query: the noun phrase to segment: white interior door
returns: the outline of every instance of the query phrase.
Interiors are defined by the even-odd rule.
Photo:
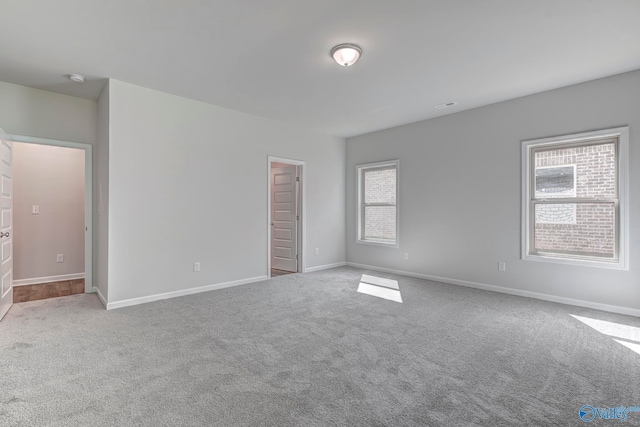
[[[298,226],[299,214],[297,210],[297,165],[271,169],[271,225],[272,229],[271,238],[271,268],[293,272],[297,272],[298,236]]]
[[[12,190],[12,143],[7,140],[7,136],[0,128],[0,282],[0,321],[10,308],[13,302],[12,271],[13,260],[12,255]]]

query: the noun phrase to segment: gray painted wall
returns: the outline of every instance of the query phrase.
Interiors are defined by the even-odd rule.
[[[640,266],[637,261],[640,250],[640,202],[637,185],[640,177],[640,70],[416,123],[348,139],[347,144],[347,261],[408,272],[488,285],[640,310]],[[525,140],[613,127],[622,125],[630,126],[630,271],[623,271],[535,262],[520,260],[521,212],[521,141]],[[399,183],[400,245],[398,249],[356,244],[356,164],[400,158]],[[507,262],[507,272],[499,272],[496,265],[500,261]],[[403,260],[403,253],[409,253],[409,260]]]
[[[30,144],[14,143],[13,149],[14,217],[14,260],[13,279],[18,280],[83,273],[85,269],[84,258],[85,195],[84,178],[85,155],[83,150]],[[64,262],[59,264],[56,260],[56,254],[64,254]],[[32,205],[39,205],[39,215],[32,214]]]
[[[111,79],[109,87],[109,272],[109,303],[203,286],[263,276],[267,274],[267,235],[268,155],[306,161],[306,267],[312,267],[345,262],[345,140],[316,133],[226,109],[117,81]],[[192,271],[193,261],[202,262],[199,274]],[[320,255],[314,255],[313,248],[320,248]]]
[[[0,81],[0,126],[9,134],[36,137],[91,144],[96,143],[97,103],[93,101],[8,83]]]
[[[9,134],[84,143],[95,145],[97,141],[97,102],[4,82],[0,82],[0,126]],[[98,232],[98,223],[95,219],[97,210],[97,196],[93,197],[93,249],[94,267],[97,261],[99,241],[107,236],[101,236]],[[93,194],[98,195],[97,180],[97,168],[93,167]],[[92,162],[94,166],[98,163],[98,150],[94,149]],[[97,269],[93,268],[93,283],[97,282]]]
[[[110,115],[109,88],[108,81],[101,93],[98,101],[97,142],[96,154],[98,162],[95,171],[94,191],[94,204],[95,208],[94,221],[95,236],[99,236],[98,241],[94,246],[95,250],[93,254],[95,272],[93,277],[97,277],[94,284],[105,304],[108,300],[108,254],[109,206],[109,120]]]

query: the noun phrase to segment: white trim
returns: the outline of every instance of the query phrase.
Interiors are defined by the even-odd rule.
[[[356,243],[370,245],[395,248],[399,248],[400,233],[399,226],[400,217],[399,184],[399,159],[390,160],[356,165],[356,171],[357,195],[356,199],[357,203],[356,212],[357,218]],[[362,206],[362,188],[363,184],[362,179],[362,171],[368,169],[374,169],[394,165],[396,173],[396,200],[395,204],[396,212],[396,237],[394,242],[386,242],[371,240],[367,240],[363,239],[362,234],[363,211]]]
[[[32,278],[13,280],[13,286],[25,286],[29,285],[40,284],[70,280],[85,279],[85,273],[84,272],[80,273],[76,273],[63,275]]]
[[[88,147],[92,147],[92,145],[84,143],[75,142],[59,140],[45,138],[35,137],[20,135],[9,134],[8,137],[12,142],[29,143],[43,145],[55,146],[62,147],[80,149],[85,149]]]
[[[337,263],[336,263],[324,265],[314,267],[310,267],[305,269],[304,273],[308,273],[313,272],[330,269],[338,267],[346,266],[346,262],[339,262]]]
[[[106,303],[107,310],[120,308],[142,304],[155,301],[173,298],[221,289],[253,283],[268,280],[267,275],[233,281],[232,281],[181,290],[141,297]]]
[[[629,197],[629,126],[622,126],[602,130],[530,140],[521,140],[521,169],[522,175],[521,184],[521,207],[522,211],[521,228],[521,259],[528,261],[548,262],[562,264],[621,270],[629,270],[629,241],[628,237],[629,223],[628,201]],[[567,144],[602,139],[609,137],[618,137],[617,163],[618,173],[617,179],[619,204],[618,209],[619,215],[616,222],[618,229],[618,236],[617,261],[581,259],[548,255],[529,254],[532,220],[529,204],[530,200],[531,178],[530,168],[531,162],[530,154],[532,146],[552,146],[556,144]]]
[[[305,258],[306,240],[306,161],[291,159],[269,155],[267,164],[267,270],[266,275],[269,280],[271,277],[271,174],[272,163],[283,163],[291,165],[299,166],[300,171],[301,189],[301,194],[302,204],[301,209],[300,230],[301,234],[300,241],[300,246],[298,249],[300,272],[305,272],[306,256]]]
[[[97,295],[100,301],[105,308],[105,310],[107,306],[107,302],[105,297],[104,297],[99,289],[100,288],[94,287],[93,290]]]
[[[84,243],[85,261],[85,293],[93,292],[93,153],[93,146],[90,144],[58,140],[43,138],[18,135],[8,135],[9,140],[16,142],[79,149],[85,150],[85,239]]]
[[[376,271],[384,272],[417,278],[448,284],[466,287],[488,291],[541,300],[557,303],[593,309],[620,314],[640,317],[640,309],[604,304],[552,295],[485,284],[424,274],[384,268],[350,262],[346,262],[347,266]]]

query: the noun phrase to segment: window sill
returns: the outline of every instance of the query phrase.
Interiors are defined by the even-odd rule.
[[[599,268],[619,270],[628,270],[628,266],[621,260],[604,261],[584,259],[579,259],[547,255],[539,255],[527,254],[521,258],[526,261],[542,262],[578,266]]]
[[[355,241],[358,244],[362,244],[369,245],[386,247],[397,248],[399,247],[398,242],[387,242],[371,240],[363,240],[359,239]]]

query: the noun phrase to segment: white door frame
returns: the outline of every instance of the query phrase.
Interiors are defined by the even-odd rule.
[[[300,167],[300,177],[301,217],[298,223],[298,238],[299,272],[304,273],[306,269],[305,264],[305,258],[306,214],[306,181],[305,176],[306,170],[304,161],[273,156],[268,156],[267,181],[267,272],[267,278],[271,278],[271,203],[271,173],[272,163],[283,163],[291,165],[295,165]]]
[[[85,293],[90,293],[95,292],[93,285],[93,214],[93,190],[92,152],[93,146],[89,144],[34,137],[8,134],[8,139],[13,142],[52,146],[68,148],[80,149],[85,151],[85,240],[84,244],[85,248]]]

